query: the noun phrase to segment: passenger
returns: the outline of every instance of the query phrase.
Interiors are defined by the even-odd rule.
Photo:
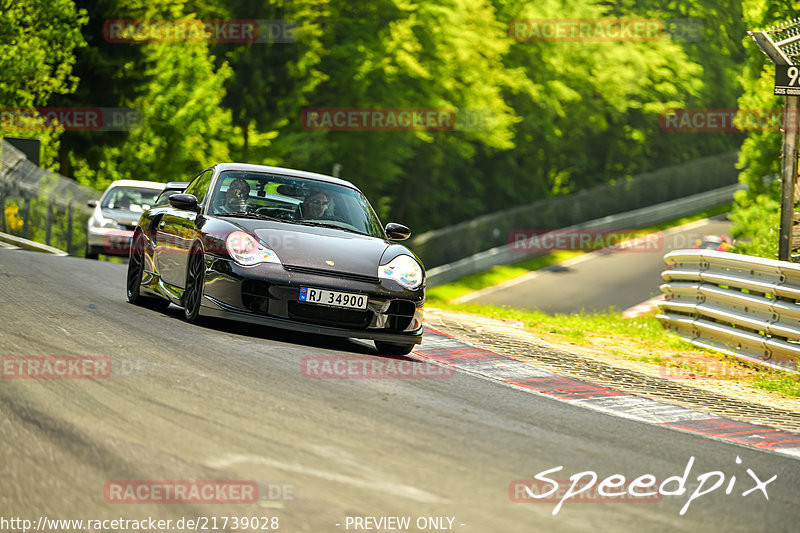
[[[303,208],[304,218],[309,219],[322,219],[326,213],[329,205],[329,201],[327,195],[321,191],[316,191],[306,198],[303,204]]]

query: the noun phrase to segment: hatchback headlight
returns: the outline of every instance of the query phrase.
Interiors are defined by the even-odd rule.
[[[112,229],[121,230],[126,228],[112,219],[104,218],[99,212],[93,216],[92,221],[92,226],[98,228]]]
[[[408,255],[399,255],[387,264],[378,267],[378,277],[384,279],[390,279],[396,281],[408,289],[416,289],[422,284],[423,278],[423,272],[422,268],[417,261]]]
[[[280,260],[274,251],[261,245],[257,240],[247,233],[240,231],[234,231],[226,238],[226,247],[229,254],[236,262],[244,266],[252,266],[261,263],[275,263],[280,264]]]

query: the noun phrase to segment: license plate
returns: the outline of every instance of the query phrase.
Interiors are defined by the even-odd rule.
[[[300,291],[299,300],[303,302],[330,306],[354,309],[366,309],[368,300],[367,295],[326,290],[322,289],[306,287],[301,287]]]

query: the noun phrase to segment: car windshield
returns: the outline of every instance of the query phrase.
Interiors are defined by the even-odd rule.
[[[118,186],[110,190],[103,200],[101,207],[103,208],[116,209],[141,213],[153,206],[161,191],[156,189],[141,187],[132,187]]]
[[[366,199],[359,191],[345,186],[301,178],[254,172],[234,171],[224,171],[217,180],[211,195],[209,214],[273,219],[296,224],[329,227],[380,238],[384,236],[380,223]]]

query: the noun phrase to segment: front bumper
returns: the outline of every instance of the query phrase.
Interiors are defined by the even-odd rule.
[[[299,272],[278,264],[262,264],[250,267],[241,266],[228,258],[206,255],[206,274],[201,314],[310,333],[374,340],[406,344],[421,342],[425,292],[424,288],[411,291],[390,280],[381,280],[332,272]],[[368,295],[367,309],[363,311],[299,302],[300,286],[347,292]]]
[[[89,227],[87,235],[87,245],[93,252],[108,255],[125,256],[129,255],[134,230],[129,230],[113,229],[107,228]]]

